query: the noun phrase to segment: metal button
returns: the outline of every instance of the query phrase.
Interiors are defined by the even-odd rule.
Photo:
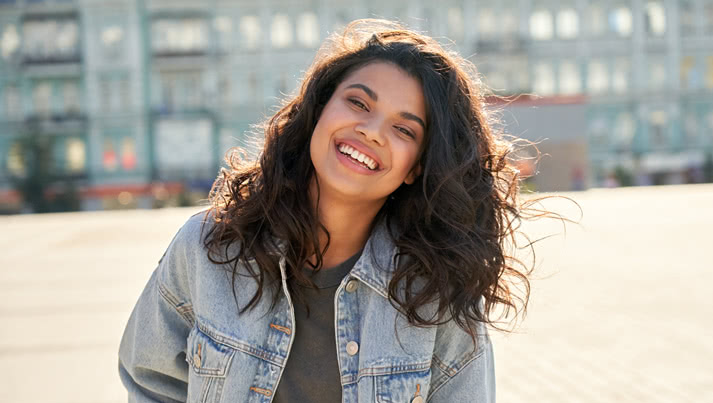
[[[359,348],[358,344],[354,341],[351,341],[347,343],[346,349],[347,353],[351,356],[353,356],[358,353]]]
[[[358,280],[354,279],[350,279],[346,285],[346,291],[350,293],[354,292],[357,289],[358,285]]]
[[[421,396],[417,396],[410,402],[413,403],[423,403],[423,398]]]
[[[195,353],[193,357],[194,365],[198,368],[200,368],[201,364],[201,359],[199,354],[197,353]]]

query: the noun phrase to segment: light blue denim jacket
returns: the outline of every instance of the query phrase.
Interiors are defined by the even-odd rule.
[[[129,402],[271,402],[289,355],[295,332],[293,304],[286,290],[284,258],[280,263],[282,274],[282,292],[276,307],[270,311],[271,293],[267,290],[255,309],[239,313],[231,288],[230,273],[209,261],[201,237],[201,224],[206,214],[201,213],[190,218],[173,239],[141,295],[131,315],[121,342],[119,354],[119,373],[129,393]],[[495,402],[495,385],[492,347],[485,328],[481,325],[476,350],[471,338],[451,321],[436,327],[412,327],[389,301],[387,291],[396,248],[383,224],[375,228],[359,260],[337,289],[334,300],[336,348],[341,378],[343,403],[370,402]],[[245,306],[254,293],[256,285],[243,266],[246,276],[237,278],[235,289],[240,307]],[[435,306],[426,306],[423,315],[435,312]]]

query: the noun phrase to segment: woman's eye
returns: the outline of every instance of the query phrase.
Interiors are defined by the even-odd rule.
[[[398,130],[404,134],[412,138],[416,138],[415,137],[412,132],[405,128],[401,127],[396,127],[397,129]]]
[[[349,99],[350,102],[359,108],[363,110],[368,110],[366,106],[360,101],[356,99]]]

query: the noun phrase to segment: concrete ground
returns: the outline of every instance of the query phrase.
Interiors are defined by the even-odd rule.
[[[526,319],[510,334],[491,332],[495,343],[499,402],[713,402],[713,234],[713,185],[660,187],[595,190],[564,194],[578,202],[584,213],[579,225],[566,225],[550,220],[538,220],[523,227],[534,238],[553,235],[536,244],[537,263],[533,275],[531,303]],[[123,211],[0,217],[0,403],[113,403],[127,400],[117,375],[117,349],[125,322],[142,288],[176,230],[197,208],[144,211]],[[544,205],[576,220],[580,210],[565,200],[551,199]]]

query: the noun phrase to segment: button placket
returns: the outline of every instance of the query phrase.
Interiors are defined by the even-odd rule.
[[[201,343],[198,343],[197,347],[197,351],[194,355],[193,357],[194,365],[198,368],[202,367],[201,366],[201,350],[202,346]]]
[[[345,288],[347,292],[352,293],[357,290],[358,284],[358,280],[354,279],[350,279],[347,283]]]
[[[348,355],[353,356],[357,354],[359,350],[359,346],[357,342],[353,341],[349,341],[346,346],[346,350]]]

